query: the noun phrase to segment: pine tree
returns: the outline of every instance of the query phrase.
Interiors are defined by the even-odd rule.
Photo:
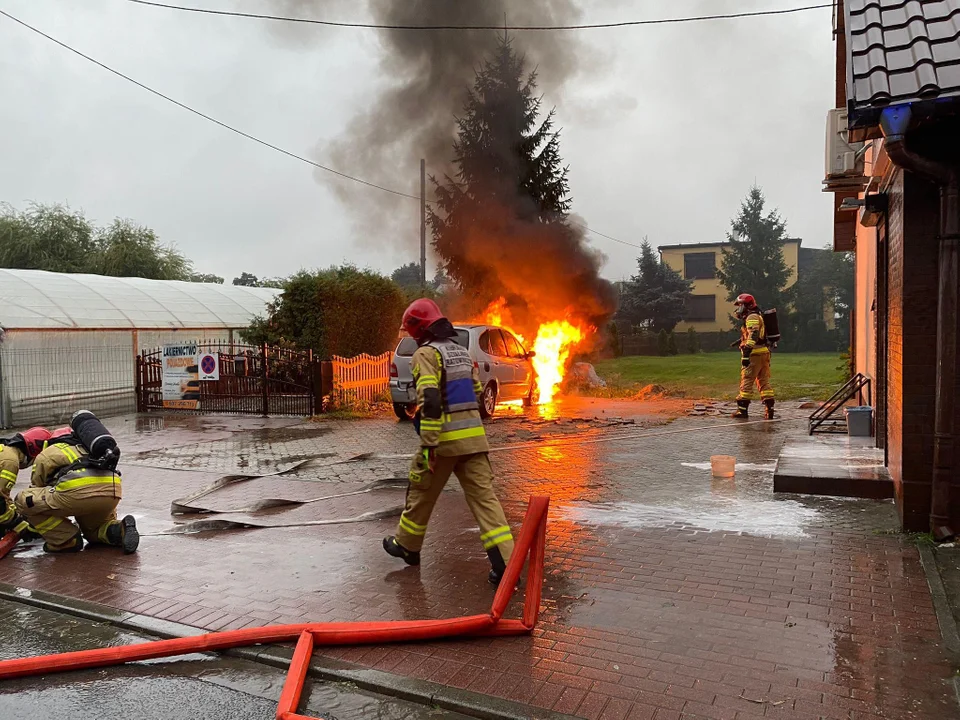
[[[693,284],[656,257],[649,241],[645,237],[641,245],[641,256],[637,259],[638,271],[627,284],[622,295],[620,309],[617,316],[622,325],[647,329],[657,332],[664,330],[670,332],[683,318],[686,300],[690,296]]]
[[[687,333],[687,351],[691,354],[697,354],[700,350],[700,342],[696,331],[693,327],[689,327]]]
[[[676,340],[675,332],[671,331],[668,336],[668,355],[672,356],[676,356],[679,352]]]
[[[658,354],[661,356],[667,356],[669,353],[669,338],[666,330],[660,330],[657,336],[658,346]]]
[[[786,227],[776,210],[764,214],[765,199],[760,187],[753,186],[743,203],[736,219],[731,222],[732,232],[728,234],[729,247],[725,248],[717,274],[728,292],[728,299],[732,301],[742,292],[754,295],[760,307],[785,309],[791,293],[783,291],[790,276],[783,253],[783,244],[786,237]]]
[[[463,116],[457,119],[458,137],[454,145],[456,176],[434,184],[437,198],[436,209],[431,208],[429,218],[435,248],[442,259],[445,272],[461,288],[483,288],[487,295],[503,294],[496,273],[487,265],[470,258],[470,237],[484,235],[501,239],[512,237],[522,243],[530,234],[531,226],[550,225],[553,232],[574,234],[566,224],[566,216],[571,204],[567,171],[559,154],[559,133],[554,130],[554,112],[550,111],[538,125],[542,99],[536,95],[536,71],[526,74],[524,59],[515,52],[509,39],[501,35],[496,52],[479,68],[473,89],[469,92]]]

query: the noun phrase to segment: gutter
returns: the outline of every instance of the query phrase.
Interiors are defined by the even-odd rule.
[[[937,541],[948,540],[957,534],[950,524],[951,476],[954,466],[956,438],[955,422],[957,343],[957,324],[960,276],[958,260],[960,256],[960,166],[935,160],[929,156],[917,153],[907,147],[908,132],[912,126],[912,112],[909,104],[885,108],[879,120],[887,154],[896,165],[936,183],[940,189],[940,232],[937,334],[936,414],[930,522],[932,534]]]

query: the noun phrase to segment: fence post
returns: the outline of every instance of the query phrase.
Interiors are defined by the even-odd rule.
[[[267,364],[267,348],[266,343],[262,343],[260,348],[261,352],[261,363],[262,407],[262,417],[268,417],[269,413],[269,395],[268,382],[269,374]]]
[[[138,354],[136,356],[135,383],[136,405],[138,413],[144,411],[143,405],[142,390],[143,385],[142,381],[143,365],[142,355]]]

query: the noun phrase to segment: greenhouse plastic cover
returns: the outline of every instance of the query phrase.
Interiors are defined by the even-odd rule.
[[[0,269],[0,326],[4,329],[45,329],[244,328],[249,326],[254,316],[265,314],[267,306],[281,291],[274,289],[227,285],[45,272],[34,270]]]

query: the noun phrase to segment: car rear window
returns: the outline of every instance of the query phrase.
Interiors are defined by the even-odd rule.
[[[403,337],[400,341],[397,347],[396,352],[397,355],[403,357],[412,357],[418,346],[416,341],[411,337]]]
[[[464,329],[456,329],[456,335],[453,339],[456,343],[469,350],[469,331]]]

